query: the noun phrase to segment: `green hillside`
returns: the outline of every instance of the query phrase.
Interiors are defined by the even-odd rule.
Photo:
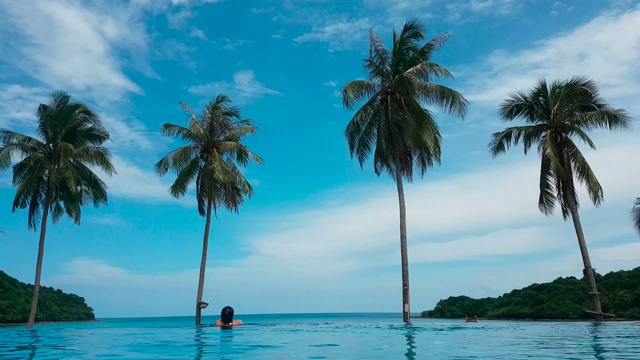
[[[58,289],[41,286],[38,308],[36,318],[36,322],[50,321],[72,321],[95,320],[95,316],[92,308],[88,307],[83,298],[74,294],[67,294]],[[23,283],[1,271],[0,272],[0,323],[26,323],[29,315],[33,291],[33,285]]]
[[[476,316],[484,318],[507,319],[587,319],[592,317],[583,310],[592,308],[588,293],[588,285],[585,279],[579,280],[574,277],[559,278],[550,283],[534,284],[522,289],[512,291],[496,298],[475,299],[465,296],[458,296],[439,301],[433,310],[422,312],[421,317],[448,318],[463,318],[467,316]],[[631,270],[611,272],[603,276],[597,275],[597,281],[601,299],[603,312],[615,314],[617,318],[640,319],[640,267]]]

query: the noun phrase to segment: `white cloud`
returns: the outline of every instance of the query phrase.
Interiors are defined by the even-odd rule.
[[[252,42],[253,41],[245,40],[236,40],[234,41],[228,38],[226,38],[223,40],[226,44],[220,47],[221,50],[235,51],[239,49],[240,47],[251,44]]]
[[[107,115],[101,117],[104,125],[110,133],[111,142],[110,145],[117,149],[129,148],[130,149],[149,150],[156,147],[151,137],[158,137],[160,134],[152,134],[143,123],[135,119],[131,119],[123,120],[123,118]]]
[[[0,41],[3,49],[0,53],[0,58],[25,72],[30,76],[50,86],[71,91],[91,92],[96,101],[104,101],[117,100],[129,92],[141,93],[141,89],[123,72],[123,65],[118,58],[121,53],[126,53],[136,60],[141,70],[151,74],[151,70],[141,63],[147,52],[147,37],[144,26],[130,9],[114,4],[81,4],[76,1],[65,0],[55,1],[30,0],[20,1],[1,0],[0,6],[5,14],[5,20],[1,26],[4,33]]]
[[[260,98],[266,95],[283,95],[277,91],[268,88],[256,80],[254,71],[250,70],[237,71],[233,76],[233,83],[223,81],[193,86],[189,87],[188,91],[192,94],[209,98],[215,97],[219,94],[225,94],[230,97],[233,101],[240,104],[247,103]]]
[[[155,55],[158,59],[175,61],[188,68],[193,69],[197,68],[197,63],[192,59],[190,54],[195,52],[198,49],[185,45],[185,44],[174,39],[170,39],[162,42],[155,50]]]
[[[330,51],[343,50],[351,47],[352,45],[363,42],[367,37],[369,32],[374,24],[370,18],[352,19],[345,16],[342,16],[321,20],[312,26],[311,32],[296,37],[293,41],[297,43],[316,42],[328,42]]]
[[[480,68],[476,66],[463,72],[458,78],[470,78],[465,93],[469,101],[484,102],[494,107],[512,92],[531,88],[539,78],[545,77],[550,80],[567,78],[574,75],[584,75],[593,78],[599,86],[605,98],[617,98],[630,106],[629,110],[636,113],[640,112],[640,104],[635,100],[640,94],[640,83],[635,80],[640,78],[640,69],[637,65],[640,61],[640,34],[636,24],[640,23],[640,7],[624,12],[609,11],[566,34],[541,40],[532,47],[515,52],[495,51]],[[613,107],[621,106],[613,102]]]
[[[466,0],[464,1],[454,2],[446,5],[448,16],[447,20],[451,22],[469,21],[474,20],[479,15],[502,16],[511,14],[517,11],[523,3],[512,0]]]
[[[332,87],[336,87],[338,85],[336,81],[328,81],[323,83],[324,86]]]
[[[189,34],[190,37],[196,38],[204,41],[208,41],[209,40],[205,33],[202,30],[198,29],[193,29]]]
[[[126,220],[122,218],[117,214],[104,214],[100,216],[89,216],[83,217],[83,221],[109,227],[118,226],[125,226],[130,224]]]
[[[152,202],[178,203],[188,206],[195,206],[195,199],[188,194],[184,197],[180,199],[176,199],[169,194],[169,187],[171,184],[173,173],[168,173],[165,177],[161,178],[155,174],[153,168],[155,162],[148,164],[148,168],[144,169],[131,162],[126,160],[118,155],[114,155],[112,161],[117,173],[110,177],[100,171],[96,172],[100,177],[107,184],[109,195]]]
[[[35,130],[35,124],[37,119],[36,112],[39,104],[44,101],[50,93],[47,89],[40,87],[32,87],[15,84],[0,84],[0,127],[4,128],[8,128],[13,131],[18,131],[23,128],[27,128],[30,130]]]

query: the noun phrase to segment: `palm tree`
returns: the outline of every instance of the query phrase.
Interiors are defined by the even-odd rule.
[[[408,266],[406,224],[406,212],[403,185],[403,178],[411,183],[415,165],[421,178],[427,169],[440,162],[441,154],[441,136],[431,112],[425,108],[423,104],[433,104],[456,116],[463,117],[467,109],[467,102],[461,94],[451,88],[429,82],[435,78],[452,78],[451,73],[445,68],[431,61],[433,55],[451,36],[447,33],[441,34],[422,45],[425,34],[425,27],[414,18],[406,22],[400,34],[393,31],[393,45],[390,51],[378,36],[371,30],[369,44],[369,58],[362,60],[369,79],[351,81],[344,85],[342,93],[343,103],[347,109],[354,109],[358,103],[365,102],[356,112],[345,130],[345,136],[352,157],[356,157],[362,167],[367,159],[373,154],[374,168],[377,175],[387,171],[396,181],[399,201],[400,223],[400,246],[401,250],[403,319],[406,324],[410,323],[409,271]]]
[[[539,208],[545,215],[551,215],[557,202],[560,206],[564,220],[571,216],[577,236],[584,266],[584,273],[588,280],[593,304],[595,319],[599,322],[603,317],[595,279],[595,271],[592,267],[578,211],[579,203],[575,186],[575,180],[586,186],[590,199],[595,206],[599,206],[603,200],[603,190],[593,171],[573,139],[578,139],[594,150],[596,146],[585,131],[597,129],[615,130],[632,128],[631,117],[622,109],[614,109],[600,96],[596,84],[591,80],[581,77],[574,77],[564,81],[556,81],[550,84],[542,79],[529,93],[517,92],[502,103],[499,113],[505,122],[520,118],[529,125],[511,127],[493,134],[489,145],[490,151],[494,157],[506,152],[511,146],[523,142],[525,155],[535,144],[541,157]]]
[[[243,204],[245,196],[253,197],[253,189],[242,173],[239,166],[245,167],[251,160],[261,165],[263,160],[240,142],[245,136],[254,134],[257,130],[249,120],[242,120],[239,108],[230,105],[231,101],[226,95],[218,95],[215,100],[209,102],[201,115],[196,114],[187,104],[179,103],[189,117],[187,127],[166,123],[162,124],[162,135],[179,138],[189,144],[169,152],[155,166],[156,172],[163,177],[171,168],[178,175],[170,188],[170,194],[178,199],[186,194],[190,185],[195,182],[198,213],[206,219],[196,305],[196,326],[201,324],[201,309],[209,305],[202,301],[212,211],[216,215],[218,206],[223,206],[229,210],[238,213],[239,206]]]
[[[17,188],[12,210],[28,208],[28,227],[34,231],[40,223],[40,236],[33,297],[27,328],[31,329],[35,320],[39,294],[47,222],[50,213],[54,224],[66,215],[80,225],[82,206],[90,201],[96,207],[107,203],[107,185],[93,172],[92,167],[97,167],[109,175],[115,174],[109,150],[102,146],[109,138],[109,132],[104,128],[98,115],[83,103],[71,101],[71,96],[64,92],[53,92],[47,104],[40,104],[37,111],[37,138],[13,132],[6,129],[0,129],[0,170],[6,170],[11,165],[12,157],[21,159],[13,167],[13,185]]]
[[[635,200],[635,202],[634,206],[631,213],[631,214],[634,224],[635,229],[640,233],[640,197]]]

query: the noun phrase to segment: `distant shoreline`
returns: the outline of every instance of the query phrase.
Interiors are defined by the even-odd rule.
[[[596,322],[592,319],[534,319],[528,318],[524,319],[514,318],[487,318],[477,317],[477,321],[514,321],[537,322]],[[460,320],[464,321],[466,318],[454,318],[432,317],[413,316],[410,318],[419,319],[425,319],[448,320]],[[640,320],[636,319],[618,318],[613,318],[611,319],[605,319],[601,322],[634,322],[632,321],[640,322]]]
[[[94,322],[98,322],[101,320],[95,319],[91,320],[81,320],[61,321],[51,321],[35,322],[34,325],[48,324],[59,323],[75,323]],[[24,323],[0,323],[0,326],[26,326],[26,322]]]

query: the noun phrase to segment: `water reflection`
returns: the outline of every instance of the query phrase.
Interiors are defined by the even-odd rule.
[[[29,360],[33,360],[35,358],[38,345],[41,343],[41,340],[37,330],[30,330],[30,333],[31,341],[29,345],[30,351],[28,358]]]
[[[232,356],[235,352],[234,345],[233,347],[234,331],[232,328],[226,329],[220,328],[220,341],[219,354],[221,355],[220,360],[228,360],[232,358],[227,356]]]
[[[594,355],[597,360],[602,360],[606,359],[605,354],[606,352],[602,343],[602,333],[603,329],[602,327],[606,324],[595,322],[590,325],[589,331],[592,338],[592,347],[594,351]]]
[[[415,339],[415,335],[416,329],[412,327],[408,327],[406,330],[405,334],[407,347],[407,351],[405,354],[406,359],[409,360],[414,360],[416,359],[416,355],[415,348],[416,350]]]
[[[203,326],[197,326],[195,332],[195,337],[194,341],[196,346],[196,354],[194,359],[196,360],[200,360],[203,358],[204,352],[204,348],[205,344],[204,339],[204,333],[202,327]]]

